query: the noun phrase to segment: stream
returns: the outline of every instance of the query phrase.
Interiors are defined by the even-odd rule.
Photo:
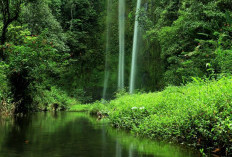
[[[62,112],[52,113],[49,112],[45,113],[36,113],[7,120],[0,120],[0,157],[196,157],[200,155],[193,151],[173,144],[153,141],[146,139],[138,138],[121,130],[114,129],[104,120],[99,121],[85,113],[69,112]]]

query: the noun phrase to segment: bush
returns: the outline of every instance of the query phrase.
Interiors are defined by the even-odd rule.
[[[1,46],[7,56],[6,62],[9,66],[9,70],[8,74],[11,90],[13,94],[14,101],[18,102],[16,108],[16,112],[25,112],[35,110],[37,109],[38,104],[44,104],[40,108],[44,108],[51,107],[45,105],[51,105],[51,103],[59,103],[59,109],[66,109],[68,102],[68,97],[66,93],[60,91],[60,90],[51,88],[56,83],[54,83],[63,71],[62,67],[63,63],[69,55],[66,53],[57,52],[53,43],[46,40],[46,30],[40,35],[30,35],[31,33],[26,29],[20,26],[11,26],[9,28],[8,37],[12,39],[10,43],[5,43],[5,45]],[[47,100],[47,103],[42,103],[44,102],[43,97],[39,98],[38,97],[40,94],[45,96]],[[40,103],[38,103],[38,99],[42,99]]]
[[[46,90],[42,89],[38,90],[34,93],[31,95],[35,95],[34,100],[35,105],[34,106],[40,110],[65,110],[69,108],[69,107],[73,105],[80,104],[75,98],[72,98],[68,96],[65,92],[56,87],[52,86],[50,90]]]
[[[12,102],[10,94],[9,83],[7,78],[7,74],[9,69],[8,70],[9,66],[6,63],[2,62],[0,62],[0,83],[1,81],[0,86],[0,116],[3,115],[1,116],[6,116],[10,115],[14,112],[15,104],[13,103]]]
[[[0,97],[1,101],[2,99],[7,97],[7,95],[6,95],[9,91],[8,82],[7,75],[8,69],[8,65],[3,62],[0,62],[0,83],[1,81],[0,86]]]

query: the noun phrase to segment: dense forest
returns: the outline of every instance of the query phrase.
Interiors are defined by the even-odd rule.
[[[160,137],[164,139],[175,138],[177,142],[192,141],[195,146],[210,147],[223,154],[231,153],[232,126],[231,119],[232,108],[231,101],[232,45],[232,0],[127,0],[123,1],[107,0],[0,0],[0,114],[6,116],[17,113],[38,111],[59,110],[66,110],[77,104],[85,104],[95,102],[90,110],[98,114],[102,118],[104,114],[108,116],[112,124],[116,127],[128,129],[135,133],[152,138]],[[128,94],[132,77],[131,69],[135,67],[133,91],[134,95]],[[137,49],[137,55],[135,60],[132,52]],[[103,99],[112,101],[103,101]]]
[[[104,13],[105,5],[102,1],[90,0],[84,0],[64,1],[56,0],[48,1],[40,0],[30,1],[18,0],[14,1],[8,0],[3,0],[0,5],[1,9],[0,19],[1,37],[1,72],[0,76],[1,80],[0,94],[1,100],[1,108],[8,109],[15,109],[15,112],[30,111],[41,109],[43,110],[51,107],[50,105],[59,103],[59,109],[65,109],[68,104],[76,103],[78,99],[82,103],[91,101],[95,99],[99,99],[101,95],[97,94],[101,90],[102,70],[104,70],[104,53],[102,36],[104,36]]]
[[[7,110],[13,109],[17,112],[51,108],[55,104],[59,104],[60,109],[65,109],[69,104],[93,102],[102,98],[105,65],[106,61],[110,73],[106,99],[112,99],[114,94],[117,90],[117,79],[119,42],[118,35],[118,1],[78,0],[67,1],[63,0],[3,0],[1,4],[0,20],[1,40],[1,61],[0,72],[1,86],[0,90],[1,104]],[[232,27],[231,2],[225,0],[203,1],[193,0],[189,1],[169,0],[156,1],[152,0],[143,1],[138,18],[140,30],[138,59],[136,88],[140,91],[155,91],[160,90],[169,85],[179,85],[191,82],[193,77],[216,79],[231,73],[232,62],[231,47]],[[125,87],[129,87],[131,57],[136,1],[126,1],[125,26]],[[109,51],[107,59],[105,56],[107,16],[110,28]],[[107,5],[112,2],[110,14],[107,15]]]

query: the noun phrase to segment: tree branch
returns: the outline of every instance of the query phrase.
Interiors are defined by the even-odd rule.
[[[0,44],[3,45],[4,45],[6,41],[6,37],[7,29],[10,24],[15,21],[19,18],[19,16],[21,9],[21,5],[23,2],[22,0],[18,0],[15,5],[11,6],[10,5],[10,0],[6,0],[6,3],[4,3],[4,0],[1,0],[2,4],[3,23],[3,26],[2,31]],[[0,57],[4,59],[4,54],[3,50],[0,50]],[[13,7],[16,9],[13,9],[11,8]],[[13,10],[12,12],[11,9]]]

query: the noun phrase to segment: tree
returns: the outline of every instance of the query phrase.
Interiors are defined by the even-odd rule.
[[[0,10],[2,14],[3,22],[3,24],[1,38],[0,44],[3,45],[5,44],[6,40],[6,35],[8,27],[10,24],[18,19],[21,11],[21,5],[22,5],[24,1],[22,0],[1,0]],[[4,52],[2,49],[0,52],[0,56],[4,61]]]
[[[54,46],[58,51],[59,52],[64,52],[68,50],[68,48],[66,45],[66,37],[61,26],[59,22],[54,15],[52,11],[48,5],[48,1],[44,0],[36,0],[36,1],[25,6],[22,11],[22,22],[27,24],[28,29],[30,30],[32,35],[39,35],[47,29],[46,39],[54,44]]]

